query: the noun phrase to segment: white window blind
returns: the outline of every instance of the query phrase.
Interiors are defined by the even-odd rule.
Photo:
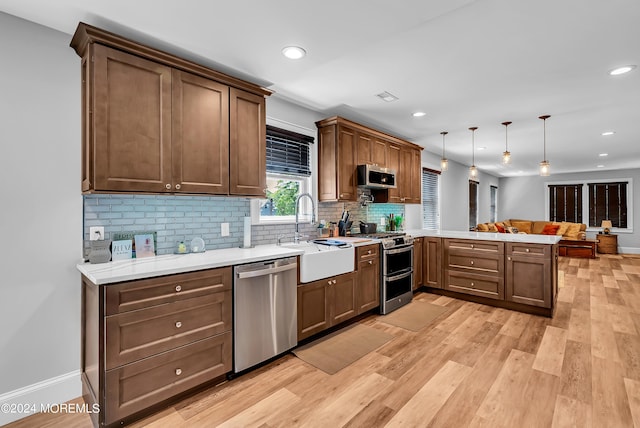
[[[439,172],[423,168],[422,177],[422,197],[423,219],[423,228],[436,230],[440,228],[439,215]]]

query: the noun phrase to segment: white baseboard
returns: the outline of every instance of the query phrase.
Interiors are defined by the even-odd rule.
[[[630,247],[620,247],[619,250],[620,250],[619,253],[622,254],[640,254],[640,248]]]
[[[78,370],[55,377],[0,395],[0,426],[4,425],[23,418],[38,412],[47,405],[58,404],[66,402],[82,395],[82,388],[81,384],[80,371]]]

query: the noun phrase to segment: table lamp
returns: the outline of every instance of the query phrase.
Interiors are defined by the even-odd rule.
[[[612,227],[612,222],[609,220],[602,220],[601,226],[603,229],[603,234],[609,234]]]

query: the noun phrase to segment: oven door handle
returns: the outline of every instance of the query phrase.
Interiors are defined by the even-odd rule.
[[[386,278],[385,281],[388,282],[399,280],[407,277],[413,274],[413,269],[412,269],[407,272],[405,272],[395,276],[389,277]]]
[[[384,253],[387,254],[396,254],[414,250],[413,249],[413,244],[398,248],[397,248],[386,250],[384,250]]]

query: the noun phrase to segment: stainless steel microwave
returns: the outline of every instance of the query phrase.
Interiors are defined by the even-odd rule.
[[[358,186],[362,186],[368,188],[375,188],[380,189],[393,188],[397,188],[396,179],[396,171],[391,169],[368,164],[366,165],[357,165],[357,178]]]

